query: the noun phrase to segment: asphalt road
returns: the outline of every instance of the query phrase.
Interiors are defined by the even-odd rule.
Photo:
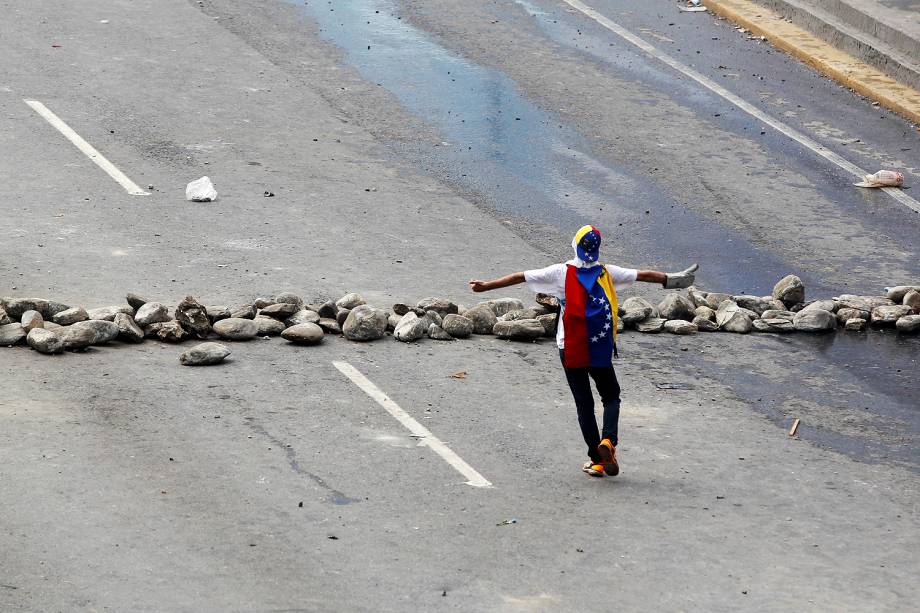
[[[593,481],[579,471],[583,453],[572,404],[551,342],[521,345],[492,339],[404,345],[389,339],[364,346],[331,337],[319,348],[294,348],[277,339],[234,344],[231,360],[215,369],[181,368],[176,346],[148,342],[50,358],[20,347],[0,353],[0,611],[490,610],[909,610],[917,601],[919,418],[918,341],[872,332],[864,336],[623,336],[618,370],[624,392],[620,477]],[[471,305],[465,281],[564,259],[572,230],[589,221],[606,230],[605,257],[625,265],[671,269],[698,259],[704,289],[762,294],[789,271],[803,276],[811,296],[881,292],[882,287],[920,279],[917,241],[920,217],[886,194],[852,189],[853,177],[559,1],[376,2],[98,1],[72,4],[0,1],[0,199],[0,295],[38,295],[88,307],[120,303],[131,290],[174,304],[189,293],[209,304],[234,304],[290,290],[311,301],[357,291],[379,306],[438,294]],[[596,2],[593,7],[628,30],[861,168],[898,167],[912,185],[920,176],[916,129],[707,14],[683,14],[672,2]],[[478,489],[333,366],[349,362],[493,486]],[[132,197],[23,102],[40,100],[150,195]],[[216,182],[221,199],[204,205],[184,202],[184,184],[206,173]],[[798,438],[785,435],[793,417],[802,418]],[[661,295],[638,286],[629,295]]]

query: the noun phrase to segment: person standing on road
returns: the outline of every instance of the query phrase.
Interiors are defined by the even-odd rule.
[[[513,273],[490,281],[470,280],[469,285],[473,292],[484,292],[526,282],[532,291],[558,297],[561,307],[557,322],[557,344],[567,380],[575,401],[580,427],[588,449],[589,460],[581,469],[590,476],[618,475],[619,471],[617,452],[620,403],[620,388],[611,360],[616,354],[616,337],[618,306],[617,291],[629,287],[635,281],[661,284],[667,289],[685,288],[693,284],[698,264],[678,273],[664,273],[656,271],[631,269],[599,264],[600,231],[590,224],[579,229],[571,243],[576,257],[563,264],[555,264],[545,268]],[[598,431],[590,380],[594,380],[604,408],[602,430]]]

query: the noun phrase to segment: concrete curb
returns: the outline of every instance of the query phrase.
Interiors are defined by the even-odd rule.
[[[758,36],[763,36],[775,46],[860,94],[903,116],[915,124],[920,125],[920,91],[896,80],[879,69],[839,49],[800,26],[789,22],[782,15],[750,0],[703,0],[703,4],[712,12],[742,26]]]

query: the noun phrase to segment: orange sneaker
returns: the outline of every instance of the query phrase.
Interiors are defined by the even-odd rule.
[[[596,464],[590,460],[583,465],[582,469],[587,475],[594,477],[603,477],[605,473],[604,472],[604,466],[601,464]]]
[[[618,475],[619,471],[619,467],[616,452],[616,446],[612,444],[609,439],[603,439],[597,449],[602,459],[602,466],[604,471],[607,475],[614,476]]]

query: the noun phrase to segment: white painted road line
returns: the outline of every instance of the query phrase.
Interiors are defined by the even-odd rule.
[[[764,112],[695,70],[678,61],[628,30],[578,0],[560,0],[572,7],[643,51],[697,82],[754,117],[862,180],[867,172],[844,158],[829,150],[816,141]],[[920,214],[920,203],[898,188],[880,188],[900,203]]]
[[[42,103],[34,100],[24,100],[31,108],[62,134],[75,146],[91,160],[101,168],[113,179],[117,182],[131,195],[150,195],[144,191],[124,174],[99,152]]]
[[[490,488],[493,484],[487,480],[423,426],[401,408],[396,402],[391,399],[352,365],[346,362],[334,361],[333,365],[402,424],[415,436],[419,439],[419,445],[426,446],[430,448],[467,479],[466,484],[475,487]]]

